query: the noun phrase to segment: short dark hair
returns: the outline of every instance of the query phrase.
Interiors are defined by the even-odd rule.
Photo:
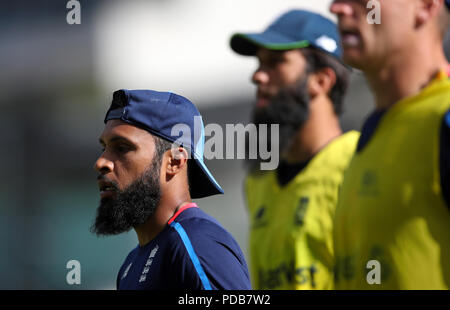
[[[341,114],[343,105],[344,97],[348,88],[350,77],[350,70],[342,63],[334,57],[322,51],[312,47],[300,49],[307,62],[306,73],[308,74],[313,73],[321,69],[326,68],[330,68],[335,72],[336,76],[336,82],[328,95],[332,102],[335,112],[337,115]]]
[[[152,160],[156,160],[161,161],[163,156],[166,151],[171,149],[172,147],[172,143],[167,140],[166,140],[155,135],[152,135],[155,145],[155,150],[154,159]]]
[[[155,135],[152,135],[154,139],[155,147],[155,152],[153,160],[159,161],[161,165],[162,158],[165,152],[172,149],[173,143],[167,140]],[[193,174],[192,169],[190,169],[190,159],[188,159],[186,163],[187,163],[187,175],[188,187],[190,190],[190,180],[195,176],[191,175]]]

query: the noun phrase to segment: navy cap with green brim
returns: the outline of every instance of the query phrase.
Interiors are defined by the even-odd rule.
[[[255,56],[259,48],[264,48],[276,51],[290,50],[299,48],[312,47],[324,51],[340,60],[342,53],[339,34],[336,24],[330,20],[318,14],[309,11],[299,10],[291,10],[277,18],[263,33],[237,33],[233,35],[230,41],[230,46],[236,53],[247,56]]]

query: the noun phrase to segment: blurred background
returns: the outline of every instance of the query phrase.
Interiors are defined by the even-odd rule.
[[[292,8],[312,9],[334,19],[327,11],[331,0],[144,0],[81,0],[81,24],[69,25],[66,20],[68,1],[16,1],[0,1],[0,118],[0,289],[114,289],[117,272],[127,254],[138,243],[134,231],[119,236],[99,238],[89,232],[99,200],[95,174],[92,167],[101,149],[97,142],[104,125],[103,118],[115,90],[123,88],[135,89],[141,88],[175,92],[190,98],[199,108],[205,123],[231,124],[248,123],[255,90],[249,79],[257,66],[256,59],[234,55],[228,45],[229,38],[235,31],[260,31],[279,15]],[[225,191],[225,195],[198,200],[199,206],[217,219],[231,232],[247,256],[248,219],[243,196],[244,166],[243,160],[209,160],[207,164]],[[358,129],[371,109],[373,102],[363,76],[355,70],[341,122],[344,130]],[[81,262],[81,285],[68,285],[66,281],[66,263],[73,259]]]

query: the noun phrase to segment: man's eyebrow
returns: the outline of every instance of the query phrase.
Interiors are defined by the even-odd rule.
[[[117,136],[115,136],[111,137],[108,141],[109,143],[120,142],[126,142],[126,143],[134,145],[134,143],[128,139],[124,137],[115,135]],[[99,138],[99,143],[103,145],[105,145],[105,143],[103,139],[101,138]]]

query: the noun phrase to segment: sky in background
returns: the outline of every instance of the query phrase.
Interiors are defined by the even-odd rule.
[[[103,91],[107,93],[114,89],[124,87],[132,89],[145,88],[151,85],[156,89],[169,90],[183,94],[201,106],[216,104],[233,104],[233,100],[243,94],[251,95],[255,92],[250,82],[250,75],[257,65],[253,58],[239,57],[230,50],[228,42],[233,32],[257,32],[262,30],[277,17],[291,8],[311,9],[333,19],[335,18],[328,12],[329,0],[302,1],[296,0],[275,1],[271,0],[191,0],[189,1],[117,1],[113,3],[104,2],[95,19],[95,73]],[[232,95],[227,101],[218,100],[224,93]]]

